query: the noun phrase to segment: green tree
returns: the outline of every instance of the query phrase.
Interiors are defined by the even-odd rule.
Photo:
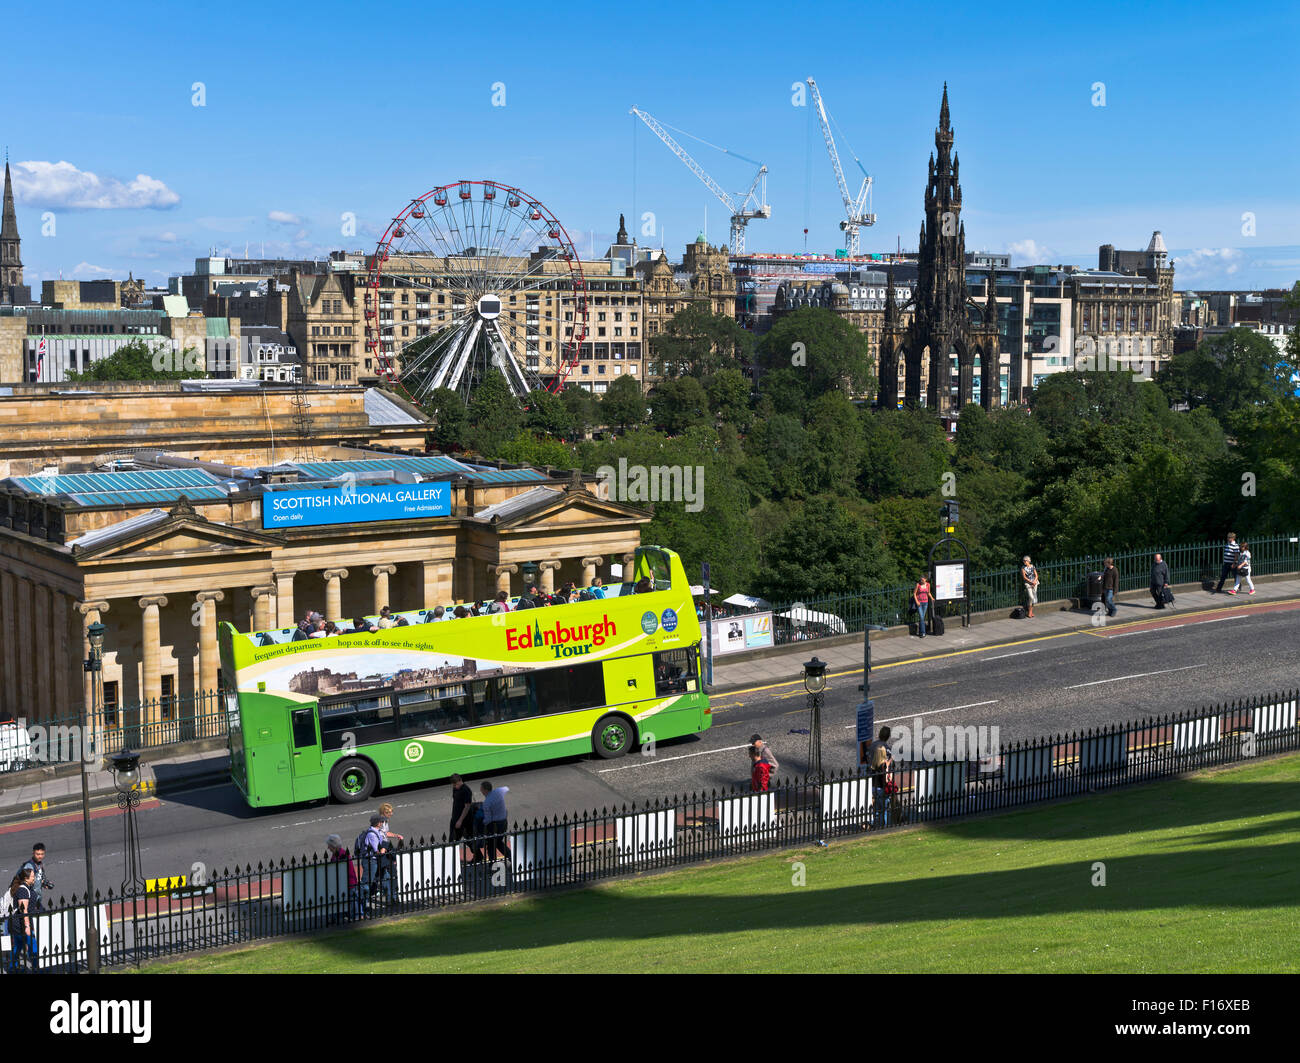
[[[459,393],[447,388],[437,388],[426,397],[422,407],[433,422],[431,441],[436,448],[443,451],[458,451],[468,446],[469,432],[469,420],[467,408]]]
[[[500,460],[525,464],[537,467],[550,466],[565,469],[579,468],[580,463],[573,446],[560,440],[523,430],[512,440],[499,447],[494,457]]]
[[[79,382],[106,381],[137,381],[191,379],[207,376],[202,368],[204,356],[198,355],[195,348],[186,348],[178,358],[166,343],[151,343],[143,337],[123,344],[108,357],[91,363],[83,372],[67,371],[67,380]],[[179,363],[180,369],[170,368]]]
[[[689,375],[699,378],[708,377],[726,367],[748,367],[752,356],[754,338],[731,317],[714,314],[704,304],[692,303],[672,317],[660,333],[650,338],[651,351],[665,378]]]
[[[484,457],[495,458],[499,450],[516,437],[523,425],[523,412],[517,399],[513,396],[505,379],[499,371],[491,370],[473,393],[468,407],[469,439],[472,449]]]
[[[563,439],[573,432],[573,420],[569,409],[559,395],[542,389],[536,389],[528,394],[525,401],[526,410],[524,422],[526,428],[535,433]]]
[[[1156,381],[1172,403],[1185,403],[1193,408],[1205,406],[1221,423],[1228,424],[1241,412],[1287,394],[1292,367],[1267,338],[1250,329],[1234,328],[1222,334],[1208,338],[1193,350],[1176,354],[1157,373]]]
[[[631,428],[637,427],[645,424],[648,418],[647,401],[636,378],[631,376],[620,376],[611,383],[600,402],[601,416],[606,424],[625,432]]]
[[[687,376],[662,381],[650,392],[651,422],[655,428],[671,435],[679,434],[691,426],[703,424],[709,421],[709,402],[703,386],[696,377]]]
[[[765,564],[756,581],[758,593],[775,601],[809,600],[852,592],[897,582],[898,571],[884,547],[879,528],[832,498],[809,499],[764,547]]]
[[[726,367],[716,372],[704,382],[710,409],[720,423],[733,425],[740,432],[748,431],[753,418],[750,404],[751,394],[750,380],[738,367]]]
[[[768,372],[793,368],[802,380],[805,395],[812,397],[831,390],[840,390],[851,396],[869,396],[875,392],[871,382],[871,367],[865,335],[843,317],[823,308],[803,308],[781,317],[759,343],[757,354],[761,366]]]
[[[575,383],[569,382],[559,395],[569,413],[570,420],[576,435],[582,437],[600,422],[600,413],[599,404],[591,392]]]

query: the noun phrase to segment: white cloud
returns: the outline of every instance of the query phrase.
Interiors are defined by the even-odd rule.
[[[1180,285],[1184,282],[1191,282],[1208,277],[1220,277],[1233,275],[1239,271],[1243,263],[1244,255],[1240,249],[1225,247],[1186,250],[1170,256],[1175,260],[1176,280]]]
[[[37,205],[73,210],[114,209],[167,209],[180,204],[180,197],[159,180],[142,173],[125,183],[114,178],[103,178],[89,171],[82,171],[69,162],[28,161],[13,164],[12,175],[16,199]]]
[[[177,243],[181,238],[175,233],[171,231],[165,231],[165,232],[158,234],[155,238],[158,242],[169,243]]]
[[[96,279],[115,276],[118,271],[82,261],[72,270],[72,277],[79,279]]]
[[[1011,256],[1013,265],[1028,265],[1047,264],[1051,258],[1053,253],[1050,249],[1039,244],[1034,239],[1027,239],[1011,242],[1007,249]]]
[[[302,219],[297,215],[288,212],[277,210],[271,210],[267,216],[270,221],[278,224],[293,225],[302,225]]]

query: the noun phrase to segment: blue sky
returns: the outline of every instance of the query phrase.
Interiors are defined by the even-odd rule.
[[[814,76],[836,123],[874,178],[877,225],[861,234],[864,251],[915,247],[942,85],[947,79],[961,170],[968,249],[1012,251],[1018,262],[1095,264],[1098,243],[1140,249],[1159,228],[1176,261],[1178,288],[1290,286],[1300,275],[1300,145],[1295,134],[1300,75],[1288,58],[1300,31],[1300,9],[1291,3],[1201,4],[588,4],[510,8],[502,4],[133,5],[129,12],[74,0],[56,7],[19,3],[6,6],[0,96],[8,102],[2,135],[15,171],[24,258],[31,278],[139,275],[156,284],[209,250],[308,256],[339,247],[371,249],[388,220],[416,195],[461,178],[487,178],[523,188],[562,218],[582,252],[608,244],[622,210],[634,235],[653,211],[655,236],[676,253],[706,225],[713,243],[727,241],[727,211],[628,111],[633,104],[695,135],[768,164],[771,219],[749,226],[750,250],[797,251],[840,247],[840,200],[811,107],[794,106],[795,84]],[[725,189],[743,191],[755,167],[685,140]],[[357,214],[357,236],[341,235],[342,213]],[[840,141],[849,181],[859,172]],[[492,106],[497,83],[504,86],[504,106]]]

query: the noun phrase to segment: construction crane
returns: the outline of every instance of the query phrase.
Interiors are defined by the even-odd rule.
[[[663,125],[646,112],[633,106],[630,113],[640,118],[730,211],[730,249],[732,254],[744,254],[746,226],[751,219],[771,217],[771,208],[766,203],[766,166],[724,148],[717,149],[760,167],[739,206],[733,196],[726,192],[672,136]],[[755,189],[759,189],[759,194],[755,197]]]
[[[827,149],[843,201],[846,218],[839,224],[845,235],[845,247],[849,257],[857,257],[860,253],[860,227],[874,225],[877,216],[869,211],[873,180],[845,139],[846,145],[864,176],[863,181],[856,198],[851,198],[830,126],[830,122],[821,95],[814,79],[809,77],[807,83],[811,89]]]

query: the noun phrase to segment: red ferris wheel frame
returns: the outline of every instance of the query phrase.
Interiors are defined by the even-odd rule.
[[[555,335],[557,372],[549,382],[542,378],[543,387],[551,393],[559,393],[578,362],[578,355],[588,331],[588,295],[580,258],[562,222],[540,201],[516,187],[488,180],[461,181],[433,188],[410,202],[392,221],[378,241],[368,272],[364,302],[365,349],[376,359],[379,372],[414,402],[420,402],[401,382],[396,349],[391,355],[383,349],[386,338],[379,320],[379,292],[383,277],[383,268],[390,255],[416,257],[420,253],[394,248],[394,243],[406,237],[409,222],[425,219],[430,204],[442,211],[455,198],[461,201],[472,201],[475,187],[481,188],[484,202],[503,196],[509,210],[526,208],[531,220],[542,223],[549,238],[555,240],[560,256],[568,266],[574,302],[574,317],[571,340]]]

